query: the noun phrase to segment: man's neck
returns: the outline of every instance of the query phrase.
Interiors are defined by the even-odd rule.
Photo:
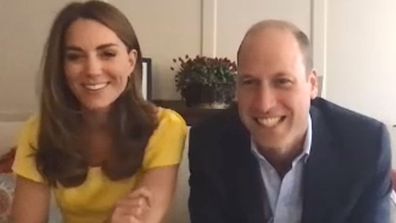
[[[304,145],[307,133],[305,132],[303,135],[299,136],[299,140],[295,140],[294,142],[284,146],[280,148],[270,147],[263,147],[256,144],[257,149],[260,154],[275,168],[281,178],[292,168],[292,164],[295,159],[304,151]]]
[[[281,178],[283,178],[286,173],[292,168],[292,164],[295,158],[301,154],[303,150],[303,147],[299,147],[299,149],[292,149],[286,150],[288,149],[270,148],[258,148],[259,153],[266,158],[266,159],[275,169]]]

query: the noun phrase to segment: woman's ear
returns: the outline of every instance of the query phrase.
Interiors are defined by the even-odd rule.
[[[130,50],[130,51],[128,55],[129,57],[130,68],[130,72],[131,74],[134,70],[136,66],[137,56],[138,58],[138,52],[134,49]]]

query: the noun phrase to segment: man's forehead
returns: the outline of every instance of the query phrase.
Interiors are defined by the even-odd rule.
[[[276,54],[281,53],[294,54],[297,52],[302,53],[298,42],[294,36],[290,31],[284,29],[276,28],[267,28],[264,30],[258,31],[247,36],[241,46],[238,56],[238,62],[245,59],[260,56],[267,54],[272,57],[276,57],[275,53]]]
[[[244,42],[242,46],[246,44],[247,45],[268,44],[272,44],[293,43],[298,44],[298,43],[292,32],[288,30],[276,27],[271,27],[261,30],[257,31],[250,34],[246,37]]]

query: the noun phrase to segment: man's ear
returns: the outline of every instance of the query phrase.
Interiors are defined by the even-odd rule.
[[[136,66],[137,56],[138,58],[138,52],[134,49],[130,50],[130,51],[128,55],[129,57],[130,68],[130,72],[131,74],[134,70]]]
[[[310,85],[310,96],[312,100],[318,96],[318,79],[317,75],[316,70],[313,69],[309,74],[308,77],[308,81]]]

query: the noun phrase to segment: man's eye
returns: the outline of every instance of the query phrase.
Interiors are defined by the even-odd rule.
[[[279,85],[284,86],[289,86],[293,83],[292,82],[290,79],[282,78],[280,79],[279,79],[275,82]]]
[[[252,80],[247,80],[243,81],[243,84],[246,85],[250,85],[254,84],[254,81]]]
[[[239,84],[244,85],[252,85],[254,82],[254,80],[250,79],[243,79],[238,81],[241,83]]]

